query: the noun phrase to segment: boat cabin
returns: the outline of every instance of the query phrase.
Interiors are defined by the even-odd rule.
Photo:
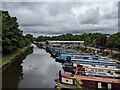
[[[59,78],[60,81],[56,83],[56,84],[60,83],[63,89],[64,88],[77,88],[76,84],[77,86],[77,83],[78,79],[79,80],[81,85],[79,85],[83,88],[91,89],[95,89],[110,90],[118,90],[120,86],[120,79],[110,78],[99,77],[91,76],[84,76],[80,75],[82,76],[78,75],[66,74],[62,74],[60,78],[59,76],[60,80]]]

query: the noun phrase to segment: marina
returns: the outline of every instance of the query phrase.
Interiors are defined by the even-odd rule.
[[[44,89],[61,90],[120,90],[120,31],[118,26],[120,25],[118,21],[120,12],[120,0],[98,0],[99,2],[89,0],[85,1],[74,0],[72,1],[48,1],[49,0],[37,1],[33,0],[32,1],[18,0],[12,0],[10,3],[9,0],[1,2],[1,7],[0,13],[1,37],[1,49],[0,47],[1,55],[1,66],[0,64],[1,71],[1,75],[0,82],[1,80],[0,89],[3,90],[9,90],[36,89],[40,90]]]
[[[79,85],[84,89],[97,89],[114,90],[119,88],[120,86],[120,64],[117,63],[116,60],[107,58],[97,55],[84,54],[84,53],[79,50],[75,50],[72,48],[65,47],[60,47],[50,45],[46,45],[46,44],[42,42],[43,43],[36,43],[32,44],[33,48],[33,50],[29,56],[18,63],[20,67],[18,68],[20,69],[18,73],[13,73],[17,79],[18,82],[15,82],[10,84],[10,82],[13,82],[14,78],[12,77],[13,75],[10,72],[15,72],[14,71],[14,69],[15,67],[17,72],[16,64],[17,65],[16,63],[11,64],[7,69],[9,69],[9,72],[3,71],[3,76],[4,74],[3,81],[4,79],[3,85],[4,83],[3,89],[4,87],[13,88],[36,88],[34,87],[43,88],[55,88],[57,89],[58,87],[72,89],[78,88]],[[9,75],[10,75],[8,78],[8,75],[6,79],[6,75],[10,74]],[[79,82],[81,83],[78,84],[78,81]],[[13,84],[16,83],[16,85]],[[40,82],[41,84],[41,85],[39,84]],[[45,86],[48,85],[47,87]],[[29,77],[28,75],[29,73]],[[37,76],[37,80],[36,78]],[[35,83],[34,81],[35,79]]]
[[[68,40],[65,44],[65,41],[59,42],[61,41],[51,41],[49,45],[48,47],[47,45],[46,51],[50,53],[53,58],[55,58],[55,61],[60,63],[62,64],[62,68],[59,73],[59,78],[55,80],[56,84],[56,88],[60,86],[63,88],[68,88],[72,89],[77,88],[77,81],[78,79],[81,83],[81,85],[79,84],[82,88],[91,89],[99,89],[114,90],[120,87],[120,64],[117,63],[117,60],[103,57],[95,54],[95,55],[84,54],[83,52],[74,50],[75,49],[63,47],[63,46],[68,45],[66,46],[76,45],[76,41],[74,45],[74,41],[71,43],[67,43],[69,42]]]

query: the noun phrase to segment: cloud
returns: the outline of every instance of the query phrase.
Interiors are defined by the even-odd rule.
[[[86,10],[84,14],[80,14],[79,16],[79,20],[81,24],[98,24],[100,22],[101,16],[100,18],[99,8],[94,9],[90,8],[91,9]]]
[[[81,33],[87,33],[91,32],[92,33],[96,32],[109,33],[113,33],[118,31],[118,27],[117,29],[118,23],[118,6],[117,2],[77,2],[79,3],[71,2],[4,2],[2,5],[3,10],[8,10],[11,16],[16,16],[18,19],[19,24],[24,33],[25,34],[29,33],[35,35],[33,36],[46,35],[56,35],[68,33],[78,34]]]

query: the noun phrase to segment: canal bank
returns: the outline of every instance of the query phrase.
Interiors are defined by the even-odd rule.
[[[24,55],[28,52],[28,50],[32,48],[31,45],[31,44],[27,45],[26,47],[19,49],[8,55],[2,57],[2,66],[0,68],[4,69],[6,67],[11,63],[15,61],[19,58]]]
[[[19,59],[19,62],[15,62],[10,65],[3,71],[3,88],[54,88],[55,84],[54,80],[57,78],[58,78],[58,71],[62,69],[62,67],[60,63],[56,62],[55,61],[48,52],[47,54],[46,51],[43,49],[39,49],[37,46],[33,45],[33,49],[31,54],[27,55],[28,56],[23,59],[23,57],[20,61]]]
[[[33,52],[33,48],[29,48],[31,49],[28,49],[28,51],[15,61],[14,61],[9,64],[4,68],[3,67],[2,74],[2,87],[3,89],[6,88],[4,89],[8,88],[12,89],[13,88],[18,88],[19,87],[19,83],[20,81],[23,77],[22,68],[21,63],[23,63],[23,61],[26,57],[27,56],[31,55]]]

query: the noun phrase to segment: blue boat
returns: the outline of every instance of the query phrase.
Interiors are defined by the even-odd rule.
[[[57,60],[55,61],[62,62],[69,61],[70,63],[72,55],[64,54],[59,55],[61,56],[54,58]]]
[[[96,61],[94,60],[99,61],[103,61],[107,59],[104,58],[99,56],[91,55],[74,55],[66,54],[62,54],[58,57],[56,57],[56,60],[59,61],[65,61],[69,59],[73,60],[77,59],[80,60],[78,59],[88,60],[92,60]]]

